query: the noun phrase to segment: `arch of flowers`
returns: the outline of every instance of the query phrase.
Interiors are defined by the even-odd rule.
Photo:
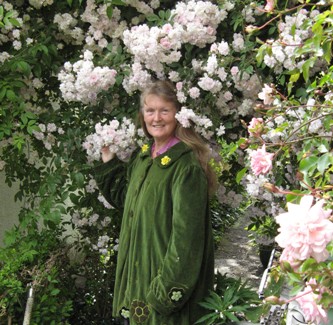
[[[218,204],[231,211],[242,210],[251,215],[252,229],[258,229],[263,220],[269,220],[271,228],[263,228],[263,233],[276,241],[282,252],[274,277],[288,279],[292,297],[300,303],[307,320],[316,324],[327,321],[327,312],[333,304],[332,257],[333,253],[332,194],[333,81],[332,54],[333,4],[329,1],[227,1],[111,0],[22,0],[8,1],[0,0],[0,145],[0,169],[5,173],[7,185],[18,182],[20,187],[15,197],[22,205],[18,225],[6,232],[5,245],[0,252],[0,319],[22,315],[27,282],[39,292],[34,315],[34,323],[70,320],[74,312],[85,320],[95,313],[110,319],[114,270],[120,220],[118,214],[101,197],[91,174],[91,168],[99,159],[99,147],[107,142],[124,161],[135,147],[142,144],[142,134],[136,123],[140,92],[154,79],[170,78],[177,85],[177,96],[183,107],[177,118],[185,126],[191,121],[212,146],[215,167],[221,182],[216,197]],[[75,251],[75,256],[82,253],[84,263],[67,258]],[[73,301],[85,302],[84,315],[76,306]],[[89,287],[90,291],[81,296],[84,287]],[[74,280],[78,290],[72,290]]]

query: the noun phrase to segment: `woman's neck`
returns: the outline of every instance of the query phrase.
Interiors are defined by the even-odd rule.
[[[170,141],[175,137],[172,136],[163,141],[157,141],[155,140],[154,142],[155,150],[158,151],[162,149],[168,145]]]
[[[163,141],[155,141],[153,145],[152,155],[153,157],[154,158],[160,154],[161,153],[166,151],[174,144],[174,140],[177,139],[175,136],[172,136],[167,139]]]

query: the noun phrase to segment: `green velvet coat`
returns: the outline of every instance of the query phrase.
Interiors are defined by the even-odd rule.
[[[190,148],[180,141],[163,154],[152,160],[150,153],[150,145],[144,145],[129,163],[123,164],[116,158],[95,168],[95,177],[98,185],[104,196],[114,207],[123,209],[123,217],[120,234],[113,308],[113,316],[124,316],[129,318],[131,324],[164,325],[193,325],[206,311],[197,304],[213,289],[214,271],[213,240],[208,203],[207,179],[199,163]]]

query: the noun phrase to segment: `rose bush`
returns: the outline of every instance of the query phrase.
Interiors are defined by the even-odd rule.
[[[223,209],[235,215],[246,208],[254,221],[263,217],[270,218],[281,227],[277,242],[284,248],[278,277],[287,276],[293,297],[310,285],[318,312],[314,317],[307,313],[309,321],[317,322],[333,304],[332,294],[333,280],[330,270],[333,246],[331,242],[332,174],[332,96],[333,72],[331,64],[332,40],[332,6],[329,2],[307,3],[300,1],[183,1],[155,0],[150,2],[126,0],[50,0],[8,1],[0,0],[0,70],[3,77],[0,81],[0,168],[5,174],[8,186],[18,180],[20,188],[15,197],[22,202],[18,226],[7,232],[4,252],[28,250],[26,238],[38,236],[41,225],[69,247],[73,255],[80,255],[77,266],[65,273],[77,283],[74,297],[61,288],[64,299],[68,299],[68,307],[59,318],[77,323],[87,322],[100,324],[102,319],[111,319],[112,286],[120,221],[117,213],[100,195],[91,174],[91,168],[98,158],[98,149],[104,139],[95,136],[109,121],[134,121],[139,107],[139,93],[155,78],[170,78],[177,86],[177,96],[183,107],[178,117],[181,123],[193,123],[212,146],[214,160],[212,164],[219,175],[220,185],[213,205],[217,212]],[[15,279],[10,283],[0,283],[6,293],[14,282],[18,293],[13,299],[0,295],[0,317],[22,318],[20,311],[25,299],[23,287],[28,283],[35,283],[37,305],[44,309],[43,287],[25,272],[54,256],[56,246],[49,233],[41,232],[40,242],[51,250],[35,251],[34,244],[30,246],[32,253],[15,265]],[[134,126],[126,124],[131,133],[123,137],[123,129],[117,129],[115,150],[131,149],[138,139],[133,139]],[[296,248],[281,242],[285,229],[296,231],[299,239]],[[287,203],[299,212],[297,216],[289,211],[288,220],[284,220]],[[60,281],[60,269],[52,275],[54,281]],[[326,232],[322,242],[316,235]],[[11,272],[2,268],[4,278]],[[71,307],[76,312],[68,317]],[[41,317],[33,322],[46,322]],[[297,233],[300,224],[305,227]]]

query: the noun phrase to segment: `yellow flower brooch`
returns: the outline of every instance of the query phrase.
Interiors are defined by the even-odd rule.
[[[141,148],[141,152],[144,153],[148,151],[149,147],[149,145],[148,144],[144,144]]]
[[[161,158],[161,163],[162,165],[166,165],[169,164],[170,160],[171,162],[171,158],[167,156],[163,156],[165,157]]]

